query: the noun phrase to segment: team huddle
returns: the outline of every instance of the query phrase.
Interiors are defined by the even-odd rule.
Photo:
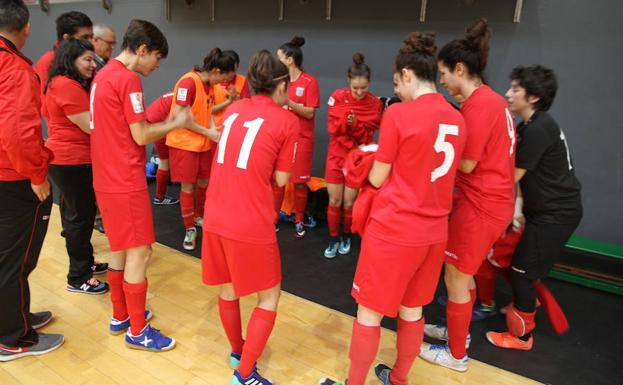
[[[35,254],[30,271],[9,271],[1,263],[3,276],[22,281],[34,268],[47,226],[35,220],[52,209],[47,175],[61,191],[61,216],[70,262],[67,290],[92,294],[110,293],[113,314],[108,328],[112,334],[123,334],[129,348],[157,351],[173,350],[177,341],[149,324],[154,313],[145,306],[148,283],[146,272],[155,238],[151,204],[174,204],[178,201],[165,195],[168,179],[181,183],[179,204],[185,232],[183,248],[194,250],[201,227],[203,283],[220,287],[218,307],[223,328],[231,346],[229,362],[233,370],[231,384],[271,385],[256,366],[274,327],[281,288],[281,259],[276,234],[286,184],[292,183],[296,236],[303,239],[306,232],[305,213],[314,147],[314,115],[320,104],[319,82],[302,68],[304,38],[296,37],[273,52],[262,50],[251,56],[246,77],[238,73],[240,60],[235,51],[213,48],[200,64],[181,76],[167,93],[145,108],[141,79],[156,70],[169,51],[167,39],[154,24],[141,20],[131,21],[123,37],[120,54],[97,69],[92,26],[86,15],[74,11],[61,16],[57,47],[36,66],[42,73],[37,80],[28,60],[20,53],[29,32],[28,11],[21,0],[0,0],[0,70],[24,75],[18,91],[12,78],[0,77],[2,93],[31,92],[26,112],[9,113],[5,96],[0,101],[0,202],[15,206],[1,212],[0,231],[12,234],[29,229],[36,241],[0,241],[0,262],[17,252]],[[324,257],[350,253],[353,231],[363,237],[351,293],[359,307],[352,329],[347,380],[320,379],[320,384],[362,385],[378,351],[382,317],[398,317],[396,360],[392,366],[381,363],[373,368],[382,384],[404,385],[416,357],[460,372],[468,369],[469,328],[475,309],[477,276],[497,243],[511,231],[519,234],[508,272],[514,302],[505,308],[508,331],[487,333],[487,340],[497,347],[526,350],[533,348],[538,281],[546,276],[582,217],[580,189],[563,132],[548,113],[558,87],[553,71],[540,65],[513,68],[506,99],[491,89],[484,78],[491,32],[486,20],[479,19],[467,27],[465,36],[437,48],[434,32],[411,32],[402,43],[392,66],[394,92],[401,101],[388,107],[368,90],[372,72],[359,52],[347,72],[349,86],[334,91],[328,101],[329,146],[324,175],[329,196],[327,212],[329,240]],[[0,324],[0,361],[49,352],[62,344],[63,336],[37,332],[36,313],[31,313],[27,302],[14,301]],[[432,301],[442,273],[447,290],[446,325],[425,324],[422,308]],[[100,210],[111,251],[107,265],[95,262],[90,241],[97,206]],[[155,143],[160,160],[155,198],[150,198],[145,177],[146,144]],[[258,299],[243,337],[239,298],[256,293]],[[40,113],[48,122],[49,136],[44,144],[36,118]],[[23,297],[23,285],[13,285],[6,292]],[[450,102],[437,90],[439,82],[454,100]],[[105,270],[107,284],[92,277]],[[441,342],[423,345],[424,334]],[[25,217],[23,227],[14,224],[16,214]],[[516,130],[513,112],[521,121]]]

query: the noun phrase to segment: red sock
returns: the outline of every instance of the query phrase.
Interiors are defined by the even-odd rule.
[[[251,374],[253,367],[258,359],[261,355],[266,345],[272,331],[275,322],[276,312],[259,308],[255,308],[250,318],[247,328],[247,338],[244,344],[240,365],[238,371],[243,378],[247,378]]]
[[[303,222],[305,210],[307,205],[308,193],[308,189],[306,185],[301,188],[295,187],[294,197],[294,201],[295,221],[298,222]]]
[[[327,212],[327,220],[329,229],[329,233],[330,237],[337,237],[339,234],[339,226],[340,222],[341,208],[328,205]]]
[[[170,171],[166,170],[158,169],[156,173],[156,198],[161,200],[164,198],[168,185],[170,175]]]
[[[130,318],[131,332],[134,336],[138,335],[146,325],[145,315],[146,303],[146,296],[148,283],[146,278],[142,283],[134,283],[134,284],[123,281],[123,288]]]
[[[466,354],[466,350],[465,346],[472,314],[473,300],[466,303],[460,304],[453,302],[449,300],[446,309],[447,322],[449,341],[449,345],[452,355],[457,359],[463,358]]]
[[[350,234],[351,232],[352,218],[352,209],[353,208],[349,209],[344,208],[344,217],[343,232],[346,233]]]
[[[218,305],[221,322],[231,346],[231,350],[236,353],[241,354],[243,349],[244,341],[242,337],[242,331],[240,309],[239,300],[225,300],[219,297]]]
[[[416,358],[419,354],[423,339],[424,317],[417,321],[409,322],[398,317],[397,342],[397,357],[390,374],[390,380],[392,385],[407,385],[409,372]]]
[[[380,326],[370,327],[359,324],[355,318],[353,326],[349,355],[350,361],[350,365],[348,377],[348,385],[364,385],[370,367],[376,356],[380,341]]]
[[[284,187],[279,187],[275,186],[273,187],[274,207],[277,214],[277,220],[278,222],[280,212],[284,197],[285,189]]]
[[[206,193],[207,187],[199,187],[197,186],[195,190],[195,203],[194,216],[203,218],[204,214],[204,209],[206,197]]]
[[[180,206],[183,223],[185,228],[188,229],[194,227],[194,194],[181,191],[180,194]]]
[[[110,289],[110,296],[112,304],[113,310],[113,317],[117,320],[124,320],[128,318],[128,314],[124,292],[123,287],[123,280],[124,270],[118,270],[108,269],[107,273],[107,277]]]
[[[496,271],[495,267],[485,260],[481,266],[478,272],[475,276],[476,283],[477,289],[478,299],[481,304],[493,306],[495,289]]]

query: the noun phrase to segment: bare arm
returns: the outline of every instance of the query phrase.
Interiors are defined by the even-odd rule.
[[[281,187],[285,186],[288,182],[290,178],[291,173],[290,172],[278,171],[279,170],[275,171],[275,180],[277,187]]]
[[[371,185],[377,188],[379,188],[383,185],[390,173],[392,166],[392,164],[385,163],[375,160],[372,168],[369,174],[368,179]]]
[[[519,168],[515,168],[515,181],[516,183],[520,181],[525,175],[527,171],[526,169]]]
[[[85,133],[89,135],[91,134],[90,123],[90,114],[89,110],[84,112],[72,115],[67,115],[67,118],[73,123],[77,126]]]
[[[213,141],[218,141],[220,134],[216,128],[212,117],[210,117],[210,128],[207,128],[199,124],[193,119],[189,125],[180,125],[175,128],[183,127],[188,129],[199,134],[206,136]],[[176,105],[174,112],[175,117],[183,111],[187,111],[190,115],[190,106],[182,106]]]
[[[288,103],[288,107],[298,115],[304,118],[308,119],[312,119],[314,116],[316,108],[312,107],[307,107],[296,103],[289,99]]]
[[[130,124],[130,128],[132,136],[135,142],[140,145],[144,145],[154,143],[163,137],[169,132],[178,127],[186,127],[191,126],[194,122],[189,110],[183,110],[176,115],[173,119],[158,123],[150,124],[145,121]]]
[[[459,171],[468,174],[472,172],[474,170],[478,163],[477,161],[465,159],[462,159],[459,166]]]

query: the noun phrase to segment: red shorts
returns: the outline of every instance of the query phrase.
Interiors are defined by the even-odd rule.
[[[191,183],[195,183],[199,180],[204,180],[209,178],[210,174],[213,156],[210,150],[203,152],[192,152],[171,147],[169,148],[170,160],[170,170],[171,180],[175,182]]]
[[[445,242],[424,246],[403,246],[384,241],[366,233],[362,241],[362,246],[351,293],[357,303],[363,306],[389,317],[396,317],[401,305],[412,308],[427,305],[432,301],[439,279],[444,257]]]
[[[208,231],[204,231],[202,242],[202,270],[203,282],[208,285],[220,285],[232,282],[236,296],[244,296],[271,288],[281,283],[281,260],[277,242],[266,244],[254,244],[228,239]]]
[[[345,184],[345,177],[343,169],[346,158],[344,157],[334,155],[329,152],[327,155],[325,171],[325,179],[327,183],[338,184]]]
[[[154,228],[153,224],[152,211],[148,190],[141,190],[139,191],[124,193],[112,193],[96,192],[96,198],[109,242],[111,251],[119,251],[141,246],[150,245],[155,242]]]
[[[290,182],[295,184],[300,183],[306,183],[311,177],[312,164],[313,156],[313,150],[297,150],[294,164],[292,167]]]
[[[509,224],[501,225],[482,218],[471,203],[465,198],[455,199],[453,210],[450,217],[448,231],[448,240],[445,255],[446,262],[454,266],[460,271],[465,274],[474,275],[478,272],[480,266],[487,256],[493,245],[501,236]]]
[[[154,143],[154,144],[158,157],[161,160],[168,160],[169,158],[169,147],[165,144],[166,140],[166,136]]]

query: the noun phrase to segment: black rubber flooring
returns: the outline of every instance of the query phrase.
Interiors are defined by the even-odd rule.
[[[494,347],[485,340],[484,333],[488,330],[502,330],[505,326],[504,318],[499,315],[471,326],[472,342],[469,353],[472,358],[544,383],[560,385],[618,385],[623,383],[623,298],[618,296],[548,278],[546,283],[566,312],[572,329],[561,338],[552,331],[544,314],[537,314],[537,325],[534,348],[530,352],[504,350]],[[355,240],[351,254],[330,260],[323,257],[323,251],[326,246],[327,229],[323,222],[309,232],[304,240],[295,240],[293,225],[282,223],[278,235],[283,265],[283,290],[344,313],[355,315],[356,305],[350,294],[360,241]],[[181,249],[184,233],[178,206],[170,206],[154,206],[154,217],[158,242],[194,256],[200,257],[200,245],[192,254]],[[428,322],[436,322],[444,313],[444,308],[435,302],[425,309],[425,315]],[[505,305],[510,299],[510,290],[500,278],[496,295],[496,303]],[[385,319],[382,326],[395,330],[395,320]],[[178,187],[171,185],[169,195],[178,196]],[[444,294],[443,283],[438,289],[438,295]]]

